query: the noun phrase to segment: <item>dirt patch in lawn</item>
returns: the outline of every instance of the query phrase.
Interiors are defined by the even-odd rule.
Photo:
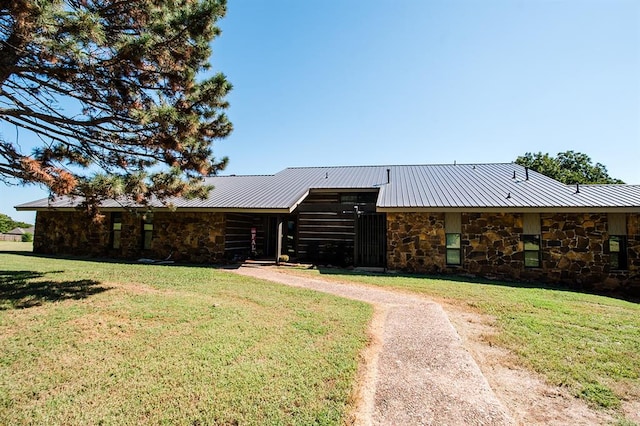
[[[352,404],[355,408],[348,419],[346,424],[351,424],[357,426],[366,426],[368,423],[362,419],[371,419],[375,409],[374,404],[377,379],[378,361],[379,353],[382,351],[384,327],[388,312],[388,308],[381,305],[375,305],[372,320],[368,330],[369,338],[369,342],[367,346],[360,355],[358,373],[358,381],[359,385],[355,392],[355,397]]]
[[[620,414],[616,412],[592,408],[584,401],[574,396],[565,388],[549,385],[542,376],[523,367],[515,355],[508,350],[494,343],[499,332],[494,318],[481,313],[469,306],[452,303],[448,300],[430,297],[425,300],[434,301],[441,305],[460,338],[464,347],[473,357],[496,396],[507,409],[514,422],[519,425],[539,425],[560,424],[583,425],[602,425],[615,424],[619,419]],[[370,388],[377,385],[375,378],[371,378],[371,367],[376,370],[381,343],[385,338],[383,331],[384,327],[377,323],[370,327],[372,345],[363,355],[366,368],[360,371],[370,371],[360,378],[360,399],[356,416],[361,419],[373,408],[361,405],[372,398],[366,398],[367,392],[375,392]],[[623,400],[622,409],[627,419],[637,422],[639,402]],[[374,287],[322,277],[313,277],[313,280],[347,284],[358,287]],[[308,275],[301,274],[293,270],[280,270],[288,274],[309,279]],[[411,294],[415,297],[421,297],[414,294],[399,290],[399,294]],[[380,315],[378,321],[386,316]]]
[[[439,300],[467,348],[480,367],[492,388],[497,395],[507,407],[518,424],[525,425],[569,424],[576,425],[613,424],[616,420],[609,412],[590,408],[586,403],[570,394],[566,389],[547,384],[544,379],[535,373],[520,366],[512,353],[492,343],[497,333],[492,317],[465,309]]]

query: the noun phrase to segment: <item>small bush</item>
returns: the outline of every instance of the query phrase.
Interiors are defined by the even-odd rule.
[[[22,242],[32,242],[33,240],[33,235],[30,233],[26,233],[24,234],[23,234],[21,238],[22,238]]]

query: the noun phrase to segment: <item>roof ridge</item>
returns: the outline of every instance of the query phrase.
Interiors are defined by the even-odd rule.
[[[478,163],[447,163],[415,164],[380,164],[376,165],[372,164],[366,165],[345,165],[341,166],[337,165],[331,166],[294,166],[285,168],[284,170],[293,169],[319,169],[342,168],[362,168],[385,167],[401,167],[424,166],[463,166],[467,165],[471,166],[476,165],[510,165],[508,164],[518,165],[513,162],[480,162]]]
[[[229,175],[219,175],[207,176],[204,178],[218,178],[237,177],[263,177],[274,176],[274,174],[231,174]]]
[[[582,187],[619,187],[617,186],[626,187],[640,187],[640,184],[636,184],[616,183],[577,183]],[[572,184],[565,184],[566,186],[575,187],[576,183]]]

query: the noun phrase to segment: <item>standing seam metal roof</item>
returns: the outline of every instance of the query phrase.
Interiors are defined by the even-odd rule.
[[[189,200],[178,198],[169,201],[177,208],[246,209],[291,211],[309,191],[327,189],[379,189],[377,207],[384,210],[438,208],[575,208],[584,207],[597,208],[640,207],[640,185],[580,185],[580,192],[576,193],[576,185],[566,185],[529,169],[527,180],[525,168],[512,163],[490,163],[485,164],[431,165],[397,165],[287,168],[273,175],[221,176],[205,178],[205,183],[215,186],[206,200],[197,199]],[[80,200],[63,197],[53,200],[46,199],[20,205],[15,208],[22,210],[34,210],[43,208],[72,207],[79,204]],[[121,201],[111,200],[103,203],[103,207],[122,207]],[[390,169],[390,182],[387,184],[387,169]],[[162,203],[152,203],[157,207],[162,207]]]

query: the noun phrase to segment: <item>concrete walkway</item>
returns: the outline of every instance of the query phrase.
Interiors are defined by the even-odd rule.
[[[293,286],[311,289],[369,303],[376,309],[371,330],[374,343],[368,348],[366,372],[361,387],[361,401],[358,409],[356,423],[364,425],[511,425],[516,424],[507,410],[493,392],[475,361],[462,345],[459,337],[440,305],[422,297],[349,283],[339,283],[319,278],[303,277],[284,272],[276,267],[245,264],[234,272],[241,274]]]

